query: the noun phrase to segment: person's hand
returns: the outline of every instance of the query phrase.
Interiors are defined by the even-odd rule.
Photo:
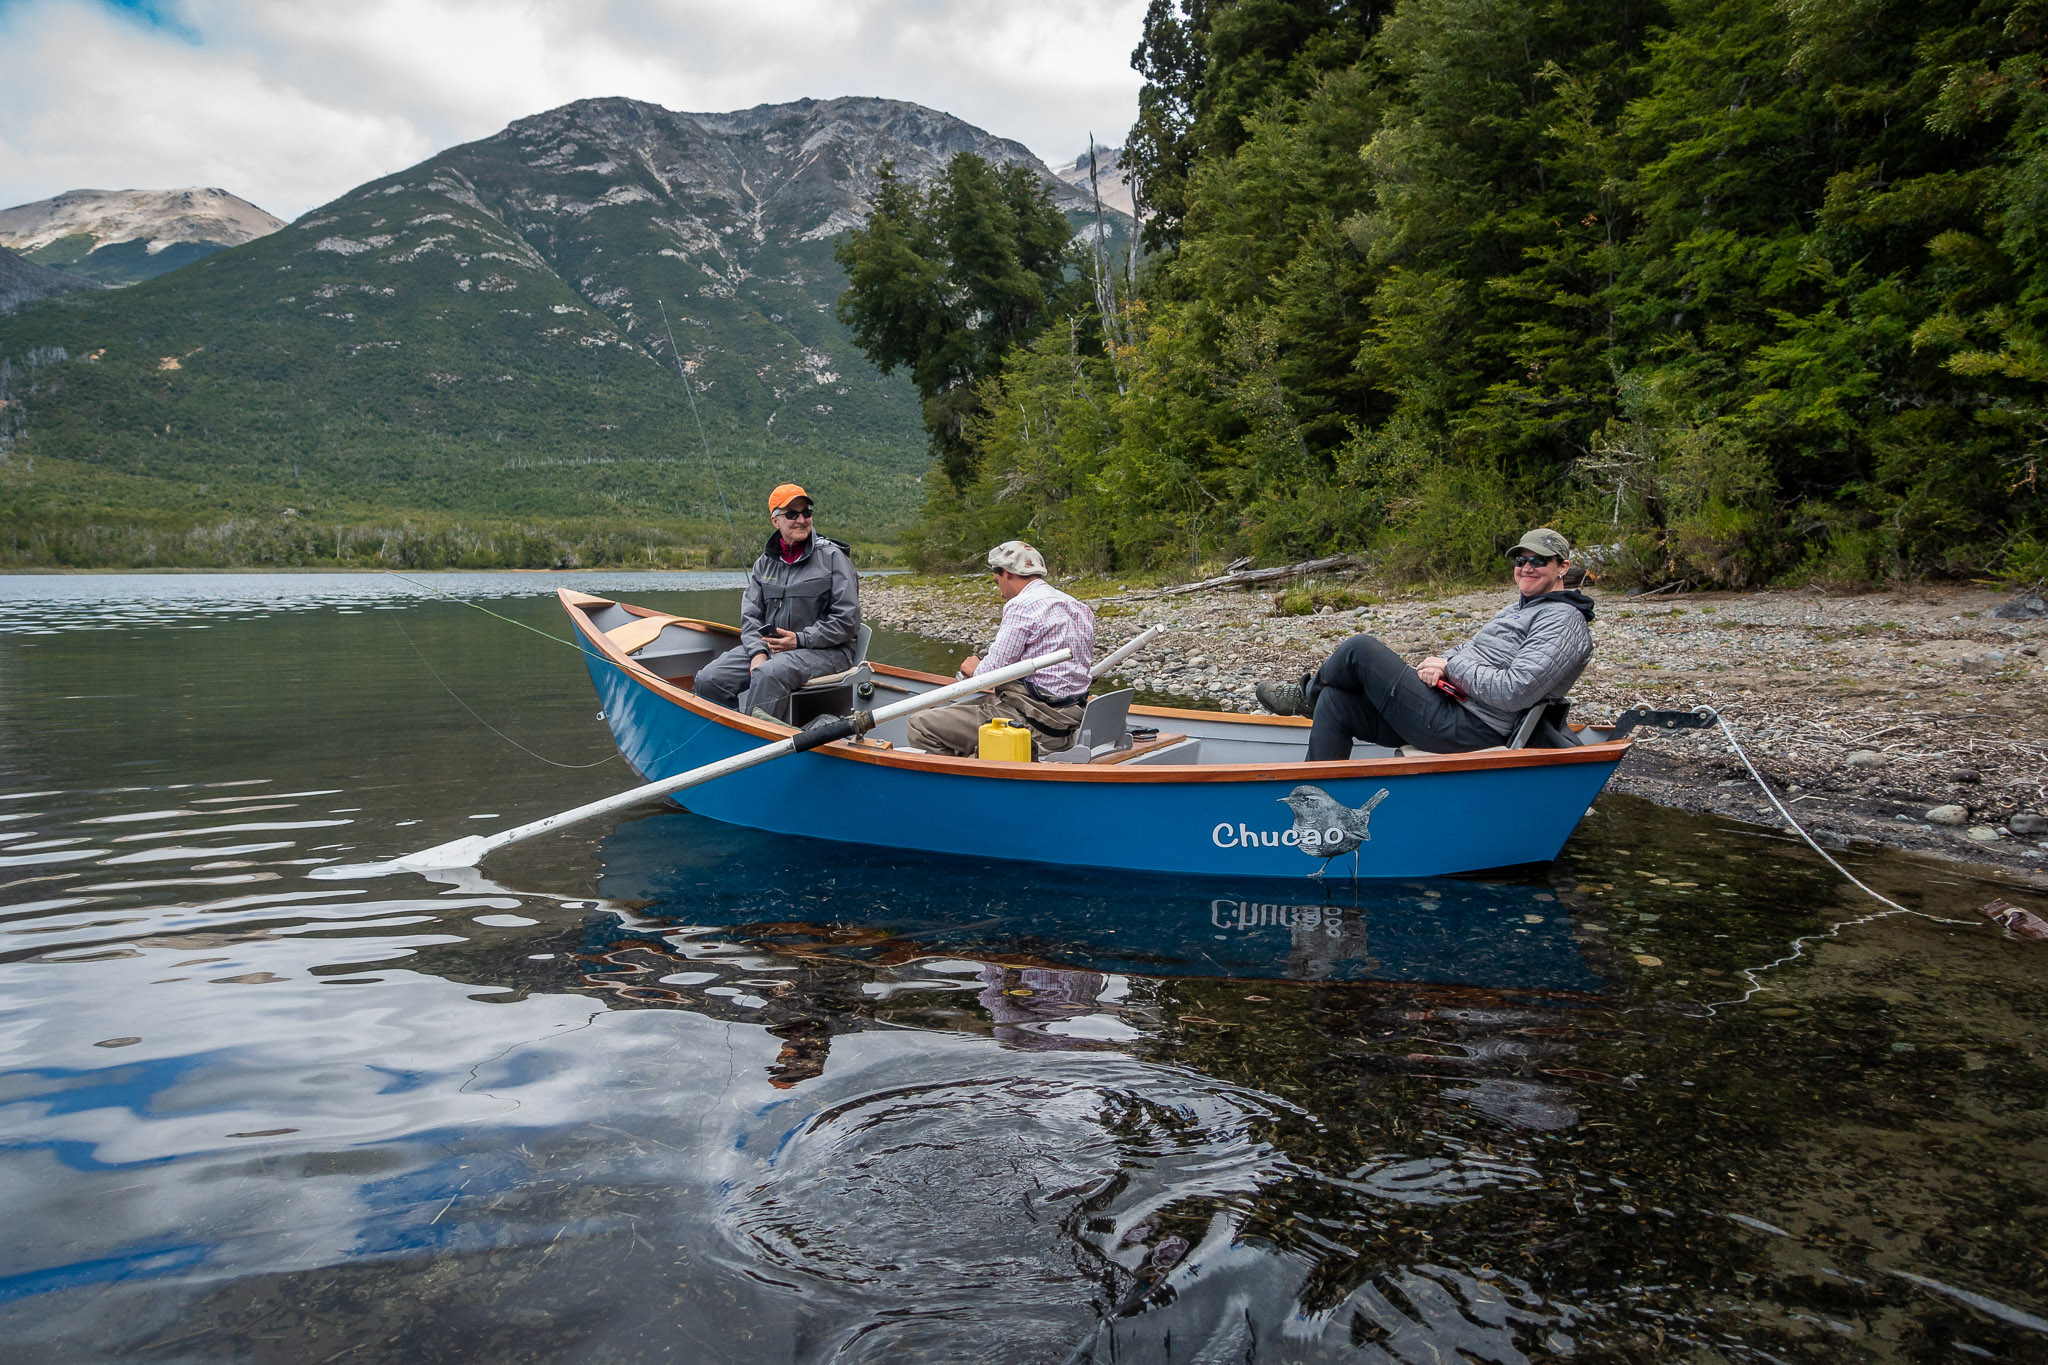
[[[1431,656],[1421,661],[1416,667],[1417,676],[1427,685],[1434,686],[1443,678],[1447,663],[1445,657]]]
[[[963,659],[958,670],[961,677],[971,677],[976,673],[980,662],[978,655],[970,654]]]
[[[787,630],[778,630],[771,633],[764,633],[762,639],[771,651],[779,653],[798,648],[798,638],[795,633]]]
[[[766,660],[770,656],[757,654],[750,656],[749,664],[750,673],[760,667]]]

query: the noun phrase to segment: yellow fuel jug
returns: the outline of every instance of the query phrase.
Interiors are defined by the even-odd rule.
[[[978,754],[981,759],[987,760],[1031,762],[1032,756],[1031,732],[1027,727],[1003,717],[996,717],[978,728]]]

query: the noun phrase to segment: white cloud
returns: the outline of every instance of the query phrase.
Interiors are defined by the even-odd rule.
[[[618,94],[693,111],[721,111],[802,98],[865,95],[914,100],[1026,144],[1056,165],[1082,151],[1088,131],[1117,142],[1133,117],[1139,79],[1128,67],[1145,0],[873,0],[423,0],[169,0],[164,23],[93,0],[16,0],[0,5],[0,207],[42,198],[66,189],[219,185],[287,218],[454,144],[490,135],[515,119],[580,98]]]

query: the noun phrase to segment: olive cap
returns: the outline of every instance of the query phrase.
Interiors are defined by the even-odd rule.
[[[1567,538],[1557,531],[1547,527],[1540,527],[1531,530],[1504,553],[1511,555],[1519,551],[1527,551],[1568,562],[1571,555],[1571,546]]]

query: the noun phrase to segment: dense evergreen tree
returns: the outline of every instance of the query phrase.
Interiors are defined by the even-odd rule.
[[[1194,129],[1195,105],[1206,75],[1209,0],[1149,0],[1140,45],[1132,52],[1132,66],[1146,79],[1138,99],[1138,115],[1122,150],[1121,163],[1132,181],[1136,201],[1145,220],[1144,242],[1154,250],[1177,241],[1187,204],[1188,181],[1198,150]]]
[[[2048,575],[2048,516],[2039,463],[2048,428],[2048,14],[2039,0],[1401,0],[1396,7],[1322,0],[1154,0],[1134,63],[1148,80],[1128,147],[1159,254],[1106,356],[1078,299],[1066,327],[1034,333],[977,376],[949,482],[927,517],[928,554],[944,560],[973,540],[1028,531],[1069,564],[1096,566],[1370,546],[1410,573],[1482,573],[1515,532],[1540,517],[1599,547],[1612,575],[1746,585],[1788,575],[1860,580],[1927,574]]]
[[[1060,312],[1084,299],[1068,249],[1073,230],[1045,187],[1024,166],[995,167],[970,152],[952,159],[944,176],[923,190],[896,177],[886,163],[868,222],[845,236],[835,254],[850,278],[837,310],[867,355],[886,374],[907,367],[923,401],[925,423],[939,467],[956,486],[968,480],[974,460],[964,432],[980,406],[975,384],[995,373],[1011,346],[1030,339]]]

